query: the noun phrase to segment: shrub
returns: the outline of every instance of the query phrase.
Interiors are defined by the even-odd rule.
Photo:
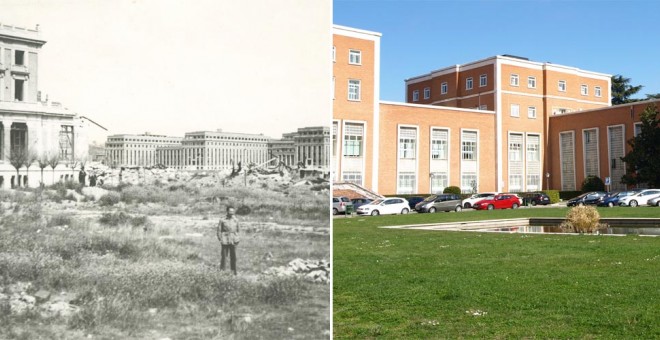
[[[118,192],[111,191],[99,198],[99,205],[104,206],[111,206],[116,204],[120,202],[121,198],[121,196]]]
[[[99,222],[106,225],[113,226],[123,225],[128,223],[131,219],[130,215],[120,211],[120,212],[109,213],[105,213],[100,217]]]
[[[443,193],[448,194],[455,194],[459,195],[461,194],[461,190],[460,187],[456,186],[449,186],[444,189]]]
[[[562,230],[569,232],[582,233],[593,233],[604,226],[600,223],[600,216],[596,208],[589,206],[577,206],[569,210],[567,214],[566,219],[561,225]]]
[[[59,214],[52,216],[49,220],[47,224],[48,227],[58,226],[62,226],[66,225],[71,226],[73,222],[73,221],[70,214]]]
[[[560,194],[558,190],[546,190],[542,192],[545,193],[549,197],[552,204],[557,203],[560,201]]]
[[[583,182],[581,187],[583,192],[598,191],[605,191],[605,185],[601,178],[597,176],[588,176]]]

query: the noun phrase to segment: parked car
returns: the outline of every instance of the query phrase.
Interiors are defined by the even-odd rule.
[[[383,214],[406,214],[410,211],[408,202],[406,199],[394,197],[388,197],[388,198],[376,200],[368,204],[363,205],[356,210],[357,214],[362,215],[370,215],[375,216]]]
[[[365,204],[367,204],[373,201],[372,199],[366,198],[353,198],[355,199],[351,199],[352,205],[353,203],[353,208],[356,209]]]
[[[498,194],[491,198],[484,199],[477,202],[472,206],[474,209],[478,210],[509,209],[507,208],[515,209],[520,206],[520,199],[516,195],[512,194]]]
[[[347,205],[352,205],[351,200],[346,197],[342,196],[340,197],[333,197],[333,215],[336,215],[340,213],[344,213],[345,215]]]
[[[486,193],[481,193],[475,194],[467,198],[462,201],[463,208],[470,208],[477,202],[481,200],[493,198],[496,195],[501,194],[497,192],[484,192]]]
[[[625,206],[636,207],[639,205],[646,205],[649,200],[660,196],[660,189],[646,189],[648,190],[643,190],[637,193],[624,197],[619,200],[619,206]]]
[[[660,208],[660,195],[659,197],[653,198],[648,200],[647,205],[652,206],[659,206]]]
[[[551,203],[551,201],[548,195],[542,192],[535,192],[533,193],[529,193],[523,194],[523,202],[524,204],[528,204],[533,206],[540,205],[547,205]]]
[[[595,205],[599,203],[602,197],[606,196],[607,192],[598,191],[590,192],[582,194],[578,196],[567,201],[567,207],[577,206],[590,205]]]
[[[634,190],[632,191],[613,192],[610,195],[604,196],[598,204],[598,206],[603,206],[612,207],[617,206],[619,205],[619,201],[624,197],[637,193],[640,190]]]
[[[414,197],[409,197],[405,199],[408,201],[410,210],[415,210],[415,206],[420,202],[424,201],[425,199],[425,197],[419,196],[412,196]]]
[[[460,195],[452,194],[441,194],[437,195],[432,195],[428,197],[423,201],[416,204],[415,209],[418,212],[426,212],[433,213],[437,211],[454,211],[458,212],[462,210],[462,204]]]

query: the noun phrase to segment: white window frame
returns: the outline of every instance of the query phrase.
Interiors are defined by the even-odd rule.
[[[517,74],[511,74],[510,77],[510,85],[513,86],[518,87],[519,85],[519,75]]]
[[[401,125],[403,126],[398,126],[397,131],[398,136],[397,141],[398,159],[404,159],[415,160],[417,159],[419,136],[419,130],[417,127],[409,126]],[[402,143],[402,139],[405,139],[401,135],[401,131],[404,129],[410,129],[415,130],[415,140],[411,143]],[[412,151],[406,148],[406,145],[412,145],[413,146]],[[412,155],[409,153],[412,152]]]
[[[473,88],[473,77],[467,77],[466,80],[466,90],[472,90]]]
[[[448,84],[447,82],[443,82],[442,84],[441,82],[441,94],[447,94],[448,92]]]
[[[541,152],[541,139],[539,134],[533,133],[527,133],[525,137],[525,144],[524,148],[526,160],[526,162],[541,162],[542,155]],[[534,144],[529,144],[529,136],[533,136],[538,137],[539,142],[537,145],[537,149],[536,151],[532,150],[532,152],[534,152],[537,157],[535,160],[534,157],[530,157],[530,151],[529,146]]]
[[[351,101],[361,101],[361,80],[355,79],[349,79],[348,82],[348,100]],[[352,86],[356,88],[357,90],[357,98],[351,98],[351,88]],[[351,84],[353,83],[352,82],[358,82],[356,83]]]
[[[643,123],[641,122],[635,122],[633,125],[633,137],[637,137],[641,132],[641,130]],[[639,126],[639,133],[637,130],[637,126]]]
[[[508,156],[509,163],[512,162],[519,162],[524,163],[524,156],[525,134],[521,132],[509,132],[507,144]],[[520,144],[516,144],[512,143],[512,135],[516,135],[521,137],[521,141]],[[518,149],[512,149],[512,145],[518,145]],[[514,158],[513,155],[517,155]]]
[[[584,84],[582,84],[581,87],[581,95],[586,96],[588,96],[588,85]]]
[[[463,161],[479,161],[478,153],[479,151],[479,130],[467,129],[461,129],[461,137],[460,160]],[[466,132],[472,132],[476,133],[476,142],[473,149],[474,150],[468,151],[472,156],[472,158],[464,158],[465,149],[464,148],[463,133]]]
[[[364,185],[364,177],[362,172],[358,171],[347,171],[342,173],[342,181],[344,182],[348,182],[357,184],[361,186]],[[355,181],[355,179],[350,179],[352,178],[359,178],[359,182]]]
[[[407,172],[397,172],[397,194],[414,194],[416,193],[417,181],[417,177],[418,177],[416,172],[411,172],[405,171]],[[410,178],[406,178],[406,182],[410,180],[412,182],[410,187],[410,191],[407,191],[408,187],[404,187],[406,188],[406,190],[402,190],[403,186],[402,187],[403,182],[402,177],[408,177]]]
[[[349,64],[352,65],[361,65],[361,50],[349,49]],[[355,62],[354,60],[355,58]]]
[[[536,77],[534,76],[528,76],[528,83],[527,87],[533,89],[537,88],[536,87]]]
[[[431,93],[431,88],[429,87],[425,87],[424,90],[424,99],[430,99]]]
[[[449,186],[449,173],[447,172],[433,172],[431,173],[430,174],[430,190],[431,194],[441,193],[445,188]],[[434,180],[439,180],[443,182],[444,186],[442,186],[442,190],[434,190]]]
[[[510,107],[510,116],[513,117],[520,117],[520,105],[518,104],[511,104]]]
[[[602,97],[602,88],[599,86],[595,86],[594,89],[594,93],[595,97],[600,97],[598,98]]]
[[[566,92],[567,85],[565,80],[559,80],[558,83],[558,91],[561,92]]]
[[[482,74],[481,76],[480,74],[480,82],[479,87],[483,87],[487,86],[487,76],[486,74]]]
[[[415,90],[414,89],[412,98],[413,102],[415,102],[419,101],[419,90]]]
[[[537,117],[536,107],[534,106],[528,106],[528,118],[532,119],[536,119]]]
[[[449,128],[439,127],[432,126],[430,132],[430,160],[449,160],[449,155],[450,151],[449,147],[451,135],[451,132]],[[444,159],[442,153],[439,153],[437,158],[434,158],[434,154],[433,141],[443,141],[440,139],[433,139],[433,130],[446,130],[448,138],[445,140],[444,147]]]
[[[356,122],[346,122],[343,124],[342,135],[342,145],[341,149],[342,151],[341,156],[347,158],[359,158],[364,157],[365,150],[364,145],[366,130],[365,124]],[[350,135],[346,132],[348,131],[347,126],[350,125],[362,125],[362,134],[358,136],[352,134]],[[358,153],[345,154],[348,149],[346,143],[351,140],[356,141],[358,145]],[[349,148],[354,150],[354,147]],[[356,137],[354,138],[348,138],[350,137]]]
[[[599,130],[598,126],[590,128],[582,129],[582,150],[583,170],[584,178],[588,177],[587,176],[587,171],[586,167],[587,161],[587,157],[586,153],[587,143],[585,137],[587,131],[595,131],[596,147],[596,166],[597,164],[596,176],[601,177],[600,164],[600,149]]]

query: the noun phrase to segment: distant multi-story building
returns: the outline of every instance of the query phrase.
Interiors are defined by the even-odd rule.
[[[269,155],[270,159],[277,159],[278,165],[280,162],[288,166],[296,166],[296,150],[294,136],[297,134],[294,132],[292,133],[287,133],[283,134],[281,139],[274,139],[270,141],[268,145]]]
[[[620,189],[626,187],[619,180],[626,170],[620,159],[631,148],[624,142],[632,137],[645,103],[610,107],[610,75],[508,55],[496,56],[465,64],[448,67],[406,79],[406,103],[379,101],[379,56],[380,34],[341,26],[335,26],[333,47],[334,77],[334,99],[332,137],[333,179],[339,182],[353,182],[382,194],[437,193],[451,185],[460,187],[464,192],[483,191],[531,191],[545,189],[577,190],[586,176],[611,177],[612,189]]]
[[[113,167],[121,167],[152,166],[157,164],[156,149],[160,147],[169,146],[177,146],[181,144],[182,137],[173,137],[147,133],[139,135],[125,134],[120,134],[108,136],[105,144],[106,160],[106,164]]]
[[[59,164],[43,178],[46,185],[55,180],[72,177],[74,172],[70,167],[85,159],[88,152],[88,141],[86,131],[92,121],[68,110],[60,104],[41,97],[38,87],[39,52],[46,42],[37,29],[30,29],[0,24],[0,189],[17,186],[36,186],[40,181],[40,171],[34,162],[27,171],[23,165],[17,177],[15,168],[11,164],[10,158],[21,153],[28,153],[40,158],[54,155],[59,157]]]

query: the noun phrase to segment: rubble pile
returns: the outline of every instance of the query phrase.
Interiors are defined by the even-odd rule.
[[[33,293],[27,293],[33,290],[31,282],[19,282],[14,284],[7,286],[4,293],[0,293],[0,309],[8,309],[12,315],[22,315],[28,312],[37,311],[43,318],[62,317],[68,317],[80,311],[80,308],[69,303],[73,299],[68,293],[62,293],[58,295],[52,296],[50,292],[45,290],[39,290]]]
[[[330,263],[326,260],[303,260],[298,258],[289,262],[287,266],[273,267],[266,270],[263,274],[281,277],[285,277],[294,276],[301,277],[309,281],[319,283],[329,283],[330,275]]]

